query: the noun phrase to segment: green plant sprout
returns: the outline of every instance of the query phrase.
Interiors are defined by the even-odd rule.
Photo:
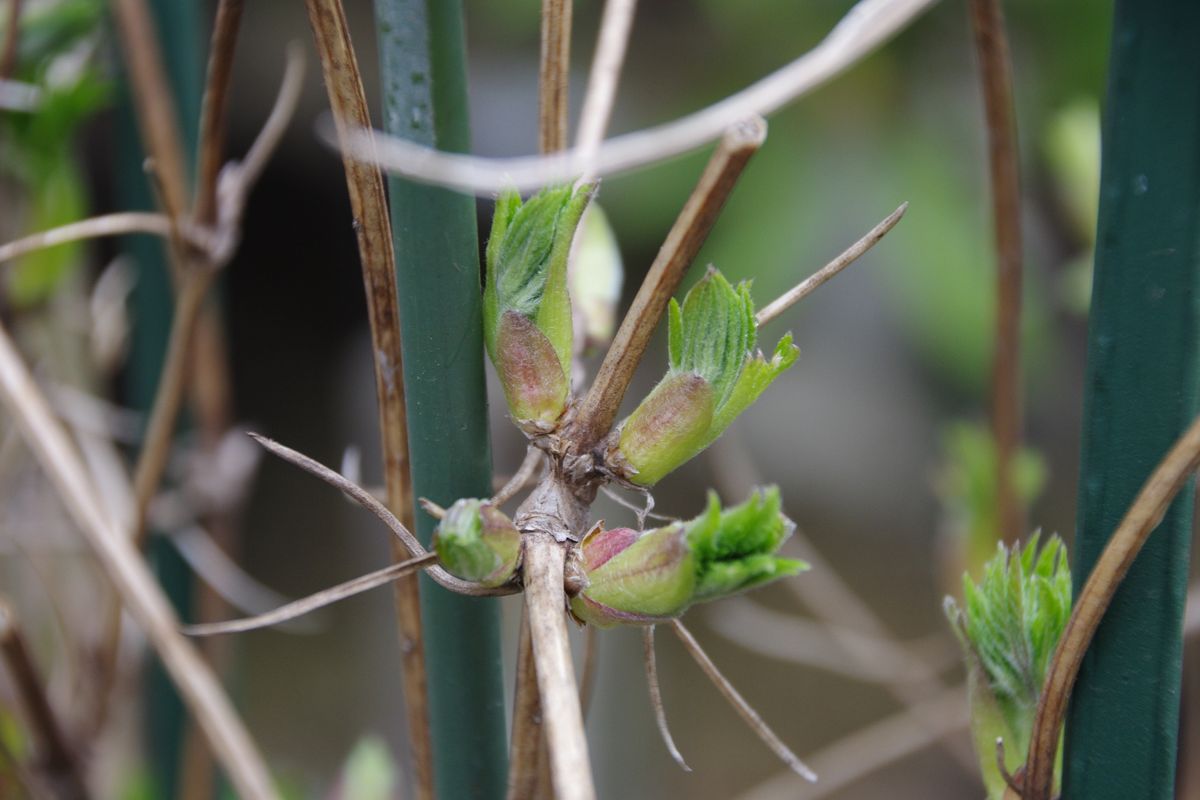
[[[1015,771],[1025,760],[1040,694],[1048,667],[1071,612],[1071,580],[1065,545],[1057,535],[1051,536],[1039,550],[1040,535],[1036,533],[1023,545],[1015,545],[1011,550],[999,543],[995,556],[985,564],[978,584],[964,574],[962,606],[950,596],[945,599],[944,610],[961,644],[967,667],[973,738],[989,800],[1001,800],[1008,786],[997,762],[997,741],[1003,741],[1005,771]],[[1061,775],[1061,754],[1055,777]]]

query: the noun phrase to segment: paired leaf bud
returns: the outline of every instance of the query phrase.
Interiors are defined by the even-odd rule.
[[[641,533],[628,528],[596,529],[581,544],[585,588],[571,600],[571,612],[579,620],[602,627],[624,624],[648,624],[680,616],[690,605],[731,595],[782,577],[793,575],[808,568],[805,563],[774,555],[795,527],[782,513],[778,489],[774,487],[754,492],[746,502],[723,511],[715,493],[710,492],[707,510],[697,518]]]
[[[573,337],[571,303],[567,283],[567,263],[576,228],[592,194],[593,186],[574,188],[568,186],[543,190],[523,203],[516,191],[503,192],[497,200],[492,229],[486,252],[486,283],[483,300],[484,336],[487,350],[499,374],[511,416],[530,435],[552,430],[565,410],[568,401]]]
[[[433,546],[443,567],[457,577],[492,587],[503,585],[514,578],[521,559],[521,535],[509,517],[487,501],[475,499],[459,499],[447,510],[434,534]]]
[[[1071,581],[1065,546],[1057,536],[1052,536],[1038,552],[1039,535],[1035,533],[1023,547],[1019,544],[1010,551],[1001,543],[995,556],[983,566],[983,579],[977,584],[964,574],[964,600],[961,608],[953,598],[946,598],[944,608],[964,651],[967,667],[972,733],[989,800],[999,800],[1005,795],[1006,783],[997,766],[995,742],[1001,737],[1005,743],[1006,768],[1013,773],[1021,766],[1027,751],[1040,694],[1051,659],[1071,613]],[[1056,786],[1061,773],[1061,759],[1056,766]]]
[[[668,317],[669,370],[663,379],[620,427],[609,446],[609,460],[624,479],[648,487],[705,449],[785,370],[794,363],[799,353],[789,334],[779,342],[770,361],[754,350],[756,343],[755,311],[746,281],[734,287],[712,267],[686,295],[682,306],[672,299]]]

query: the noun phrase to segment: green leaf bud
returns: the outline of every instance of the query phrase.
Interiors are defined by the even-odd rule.
[[[584,215],[575,251],[571,257],[568,274],[570,292],[575,323],[575,335],[583,338],[585,351],[606,346],[611,342],[616,328],[616,317],[624,275],[623,263],[615,234],[601,206],[593,201]]]
[[[640,485],[652,485],[704,447],[713,416],[714,394],[712,385],[697,373],[682,373],[668,376],[658,384],[621,427],[615,460],[624,475]]]
[[[555,389],[570,373],[573,334],[570,298],[567,285],[567,267],[571,246],[580,218],[590,199],[594,186],[575,188],[568,186],[545,189],[523,203],[516,192],[503,192],[497,200],[492,230],[486,253],[486,283],[483,300],[484,336],[488,352],[505,384],[519,379],[507,377],[499,349],[501,332],[511,315],[522,317],[542,334],[558,362],[557,371],[541,365],[546,374],[540,378],[549,386],[543,393]],[[512,407],[510,394],[510,410],[518,421],[525,420],[520,409]],[[528,383],[528,375],[518,382]]]
[[[638,485],[650,486],[706,448],[784,371],[794,363],[799,353],[788,334],[778,343],[770,362],[756,348],[756,328],[754,308],[746,281],[734,287],[713,268],[686,295],[682,306],[672,299],[668,315],[669,370],[661,382],[623,424],[608,457],[622,477]],[[658,430],[668,419],[674,423]],[[706,419],[702,429],[698,428],[700,419]],[[689,397],[696,407],[688,407]]]
[[[447,510],[434,533],[433,546],[446,570],[460,578],[492,587],[503,585],[514,578],[520,562],[521,546],[521,535],[507,515],[486,501],[475,499],[460,499]]]
[[[1052,536],[1038,552],[1039,534],[1034,534],[1026,544],[1009,550],[1001,543],[995,556],[984,565],[982,580],[977,584],[965,574],[963,606],[948,596],[944,608],[964,651],[967,667],[973,739],[990,800],[1003,798],[1006,786],[996,763],[995,740],[1004,738],[1006,766],[1012,772],[1020,767],[1027,751],[1039,696],[1051,659],[1071,612],[1071,581],[1065,546],[1057,536]],[[1061,772],[1061,751],[1056,769],[1056,785]]]
[[[553,428],[566,407],[569,385],[567,374],[563,371],[550,341],[534,323],[519,313],[508,311],[502,316],[497,337],[494,359],[510,412],[519,425],[529,433],[547,432]]]
[[[650,624],[681,615],[691,604],[727,596],[779,578],[794,575],[808,567],[803,562],[781,558],[774,554],[795,527],[781,512],[778,489],[771,488],[728,510],[722,510],[714,493],[710,495],[708,508],[700,517],[685,523],[679,522],[643,533],[624,528],[594,530],[582,541],[582,566],[587,585],[571,602],[572,613],[580,620],[606,628],[618,624]]]

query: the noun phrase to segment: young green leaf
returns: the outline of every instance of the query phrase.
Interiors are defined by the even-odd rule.
[[[996,764],[995,743],[998,737],[1005,741],[1006,767],[1012,771],[1019,767],[1027,750],[1036,708],[1046,671],[1071,611],[1071,582],[1065,547],[1057,536],[1052,536],[1038,552],[1039,534],[1035,533],[1025,545],[1008,550],[1001,543],[995,556],[983,566],[983,576],[978,584],[964,575],[962,607],[952,598],[945,599],[945,611],[962,645],[967,664],[973,736],[990,800],[1000,800],[1006,786]]]
[[[513,418],[529,432],[543,432],[554,424],[566,408],[567,393],[561,389],[569,384],[573,340],[571,304],[567,283],[568,257],[579,220],[590,199],[594,187],[561,187],[545,189],[523,203],[515,192],[504,192],[497,200],[492,231],[486,250],[486,283],[483,302],[485,344],[499,374]],[[553,366],[542,357],[547,344],[557,363]],[[501,335],[508,332],[508,353],[501,353]],[[531,406],[539,411],[535,417],[526,416]],[[549,397],[557,398],[553,407],[545,405]],[[524,369],[519,375],[511,372],[515,365]],[[536,363],[535,373],[523,368]]]
[[[725,597],[808,568],[804,563],[774,555],[795,527],[781,512],[778,490],[773,487],[761,492],[756,491],[745,503],[723,511],[715,494],[710,492],[707,511],[689,522],[679,522],[643,533],[626,528],[593,531],[582,543],[582,565],[588,584],[571,602],[572,613],[581,620],[604,628],[619,624],[648,624],[679,616],[692,604]]]
[[[687,294],[682,305],[672,300],[668,310],[668,338],[669,370],[661,382],[621,426],[608,445],[609,464],[618,475],[638,485],[649,486],[706,448],[784,371],[794,363],[799,353],[789,334],[779,342],[769,362],[756,349],[756,329],[754,309],[747,282],[734,287],[712,267]]]

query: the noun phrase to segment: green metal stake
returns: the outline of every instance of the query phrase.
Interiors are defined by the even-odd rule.
[[[167,256],[161,240],[145,236],[131,236],[122,241],[122,248],[132,259],[136,276],[132,297],[134,328],[129,359],[127,390],[132,406],[147,413],[151,409],[165,358],[174,302]],[[180,128],[189,158],[195,153],[203,78],[203,56],[200,48],[204,29],[196,0],[153,0],[148,4],[156,23],[169,84],[178,105]],[[179,785],[185,716],[183,704],[161,665],[155,660],[149,668],[145,693],[148,749],[156,787],[164,795],[174,794]],[[153,210],[154,201],[143,165],[144,156],[127,83],[123,82],[118,122],[117,183],[120,208]],[[179,614],[187,616],[192,601],[192,574],[176,550],[158,536],[148,539],[147,554],[160,581]]]
[[[486,497],[491,495],[491,462],[483,363],[479,256],[475,205],[472,197],[394,179],[389,184],[400,307],[414,493],[446,506],[462,497]],[[505,792],[507,750],[497,602],[457,596],[424,579],[421,594],[429,676],[430,706],[437,796],[447,798],[500,798]],[[460,0],[376,0],[381,62],[385,127],[390,133],[449,151],[469,150],[462,6]],[[417,535],[427,545],[435,520],[418,512]]]
[[[1118,0],[1115,12],[1107,106],[1103,128],[1102,180],[1088,355],[1074,583],[1078,592],[1102,549],[1143,482],[1197,412],[1200,263],[1200,46],[1200,5],[1188,0]],[[1116,595],[1085,658],[1067,717],[1063,796],[1069,800],[1169,800],[1174,794],[1181,671],[1181,628],[1188,572],[1193,492],[1185,488],[1151,536]]]

